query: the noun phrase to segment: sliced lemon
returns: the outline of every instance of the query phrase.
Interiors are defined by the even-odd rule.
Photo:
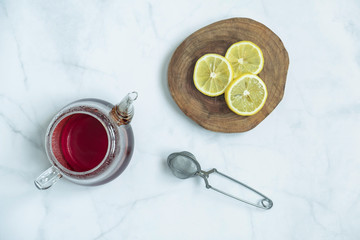
[[[195,86],[200,92],[208,96],[216,96],[220,95],[224,93],[226,88],[233,79],[233,71],[231,66],[227,59],[220,55],[216,54],[206,54],[197,60],[195,67],[193,78]]]
[[[263,68],[264,64],[264,60],[262,51],[257,45],[252,42],[248,41],[240,41],[230,46],[225,55],[225,58],[228,59],[232,66],[234,73],[234,78],[237,78],[246,73],[259,74]]]
[[[256,114],[264,105],[268,95],[266,86],[264,82],[256,75],[250,74],[245,74],[233,81],[231,83],[226,90],[225,95],[225,100],[229,108],[235,113],[239,115],[248,116]]]

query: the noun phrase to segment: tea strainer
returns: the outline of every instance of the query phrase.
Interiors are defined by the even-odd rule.
[[[186,151],[173,153],[169,155],[167,161],[168,165],[172,172],[175,176],[181,179],[186,179],[191,177],[198,176],[204,179],[206,188],[211,189],[230,197],[253,206],[256,207],[267,210],[273,207],[273,201],[261,193],[241,182],[220,172],[214,168],[208,171],[203,171],[200,166],[194,155]],[[209,182],[209,178],[210,174],[217,174],[220,176],[238,184],[247,189],[251,191],[260,197],[257,202],[252,202],[243,199],[234,195],[221,190],[212,186]]]

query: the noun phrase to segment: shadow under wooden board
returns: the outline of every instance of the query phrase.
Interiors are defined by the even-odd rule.
[[[179,46],[174,53],[168,67],[168,82],[169,90],[174,100],[183,112],[190,118],[203,127],[209,130],[219,132],[245,132],[255,127],[271,113],[283,98],[289,62],[288,54],[282,42],[278,36],[263,24],[248,18],[233,18],[214,23],[198,30],[185,39]],[[210,53],[216,53],[224,56],[227,50],[232,44],[244,40],[252,41],[261,48],[264,56],[264,68],[258,75],[266,84],[268,92],[268,97],[264,106],[259,112],[252,116],[239,116],[232,112],[227,106],[223,95],[216,97],[209,97],[199,92],[195,87],[193,81],[193,73],[195,64],[198,59],[205,54]]]

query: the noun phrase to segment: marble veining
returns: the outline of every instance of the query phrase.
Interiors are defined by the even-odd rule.
[[[198,0],[166,1],[162,0],[50,1],[0,0],[0,239],[26,239],[30,240],[83,239],[97,240],[114,239],[299,239],[360,240],[360,193],[358,185],[360,178],[360,80],[360,3],[356,0],[309,1],[218,0],[202,1]],[[226,134],[207,131],[186,117],[173,101],[167,88],[167,67],[174,50],[189,34],[213,22],[232,17],[248,17],[265,24],[281,38],[289,54],[290,62],[284,98],[273,112],[253,130],[239,134]],[[135,104],[135,116],[132,123],[136,143],[133,158],[125,172],[117,179],[103,186],[85,187],[75,185],[63,179],[48,191],[38,191],[32,182],[39,174],[50,166],[44,150],[44,139],[47,126],[58,110],[74,100],[89,97],[104,99],[115,104],[127,93],[136,90],[140,95]],[[194,153],[204,170],[214,167],[262,192],[274,201],[274,207],[268,211],[261,211],[206,189],[201,179],[180,180],[173,176],[166,165],[166,158],[170,153],[183,150]]]

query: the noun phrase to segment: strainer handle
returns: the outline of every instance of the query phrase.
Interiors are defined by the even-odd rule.
[[[235,199],[253,206],[256,207],[267,210],[271,208],[273,205],[273,201],[261,193],[247,185],[233,178],[218,171],[217,169],[213,168],[212,170],[206,171],[201,170],[201,171],[197,173],[197,175],[203,178],[207,189],[211,189],[218,192]],[[210,185],[208,179],[210,174],[213,174],[211,173],[215,173],[232,181],[242,186],[255,193],[261,197],[260,201],[259,201],[255,203],[248,201],[233,195],[225,192]]]

